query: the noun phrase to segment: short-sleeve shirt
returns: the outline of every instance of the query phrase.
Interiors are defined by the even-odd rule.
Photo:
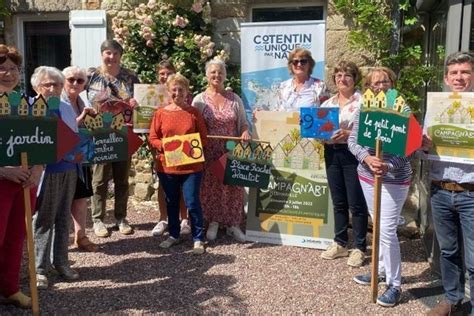
[[[326,84],[321,80],[316,78],[310,77],[299,91],[297,91],[292,78],[282,82],[279,87],[278,92],[279,99],[278,102],[278,111],[297,111],[302,107],[317,107],[329,98],[329,93]]]
[[[92,72],[92,74],[87,89],[88,100],[93,103],[96,98],[106,99],[107,98],[114,98],[123,100],[127,100],[133,97],[133,92],[134,84],[140,82],[135,73],[125,68],[121,68],[119,73],[116,77],[108,76],[103,70],[101,65]]]

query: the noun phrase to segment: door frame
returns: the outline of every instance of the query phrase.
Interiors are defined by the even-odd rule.
[[[24,22],[61,21],[66,21],[69,23],[69,12],[59,13],[53,13],[37,12],[39,13],[19,14],[15,14],[13,21],[13,27],[15,31],[15,37],[16,47],[22,55],[22,56],[26,56],[25,52],[25,48],[24,41],[25,31]],[[22,71],[20,79],[23,85],[24,85],[29,78],[24,77],[26,76],[25,71]]]

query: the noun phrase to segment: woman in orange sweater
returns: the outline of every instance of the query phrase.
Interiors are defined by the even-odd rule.
[[[169,238],[160,244],[160,248],[168,248],[179,242],[180,233],[179,210],[180,192],[181,188],[191,221],[191,230],[194,243],[193,253],[204,254],[203,231],[203,218],[200,200],[200,186],[202,177],[203,163],[197,163],[172,167],[166,166],[163,147],[163,138],[194,133],[199,133],[203,144],[206,143],[207,132],[204,120],[198,110],[187,103],[187,97],[189,93],[189,81],[183,75],[178,74],[168,77],[167,84],[168,92],[172,103],[155,111],[150,128],[149,141],[152,147],[157,148],[156,169],[160,183],[163,187],[166,198],[168,218]]]

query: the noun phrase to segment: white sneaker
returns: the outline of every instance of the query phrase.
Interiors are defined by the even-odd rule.
[[[183,219],[181,222],[180,227],[180,234],[186,235],[191,233],[191,228],[187,219]]]
[[[36,276],[37,284],[37,288],[40,289],[47,289],[48,287],[48,277],[46,275],[42,274],[37,274]]]
[[[215,222],[211,222],[208,227],[208,229],[206,234],[206,238],[211,241],[215,240],[217,236],[217,234],[219,227],[219,223]]]
[[[193,253],[196,254],[203,254],[205,251],[204,243],[201,241],[195,241],[194,244],[193,249]]]
[[[237,241],[242,243],[246,241],[246,237],[245,235],[238,226],[230,226],[232,227],[228,227],[226,231],[227,235],[231,236]]]
[[[159,236],[160,236],[164,233],[167,228],[168,225],[166,221],[159,221],[152,230],[152,235],[156,237]]]

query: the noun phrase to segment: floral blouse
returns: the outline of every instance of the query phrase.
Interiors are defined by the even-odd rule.
[[[278,104],[277,109],[280,111],[284,111],[288,112],[293,111],[297,111],[302,107],[317,107],[322,103],[329,98],[329,93],[326,84],[321,80],[316,78],[310,77],[304,84],[303,88],[299,91],[297,91],[292,78],[282,82],[279,87],[278,92]]]
[[[339,108],[339,125],[340,129],[352,130],[353,125],[356,114],[360,109],[361,102],[362,96],[359,91],[355,91],[353,95],[349,98],[348,102],[341,107],[338,102],[338,93],[323,103],[320,107],[335,107]]]

